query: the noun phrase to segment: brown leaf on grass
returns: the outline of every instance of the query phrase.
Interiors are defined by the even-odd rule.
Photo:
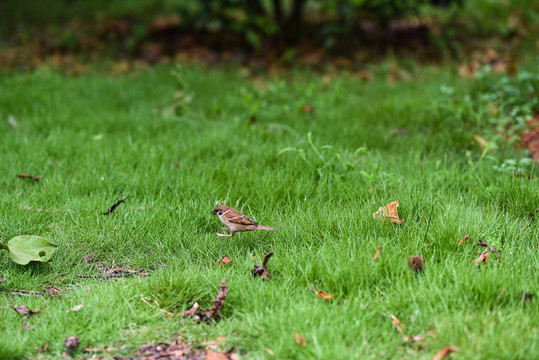
[[[79,346],[80,342],[79,338],[76,336],[70,336],[72,337],[67,337],[65,340],[65,346],[69,349],[73,349]]]
[[[307,343],[307,340],[301,336],[298,332],[296,332],[294,337],[295,341],[297,344],[305,347]]]
[[[221,282],[220,289],[213,303],[212,307],[204,312],[199,312],[195,314],[195,319],[199,322],[206,320],[210,320],[212,319],[216,321],[220,319],[219,312],[223,306],[228,293],[227,286],[227,278]]]
[[[17,306],[13,306],[12,309],[13,309],[20,314],[25,316],[29,317],[41,311],[39,310],[41,309],[30,310],[24,305],[18,307]]]
[[[229,358],[226,354],[217,352],[210,350],[208,350],[206,354],[206,360],[229,360]]]
[[[253,275],[254,277],[259,276],[268,280],[272,279],[267,269],[267,263],[269,259],[273,254],[273,252],[272,252],[265,255],[261,266],[257,265],[255,265],[253,271]]]
[[[302,113],[313,113],[314,111],[314,106],[313,106],[310,104],[303,104],[300,109]]]
[[[485,251],[481,253],[481,254],[478,258],[473,260],[472,263],[479,263],[486,262],[488,260],[489,254],[489,250],[485,250]]]
[[[400,334],[404,336],[403,331],[404,331],[404,327],[400,321],[396,316],[392,315],[391,314],[392,323]]]
[[[47,341],[43,347],[36,349],[36,352],[41,353],[43,353],[47,351],[49,347],[49,343]]]
[[[220,260],[219,264],[220,266],[224,266],[233,261],[232,260],[230,257],[226,256],[225,256]]]
[[[408,261],[408,265],[415,273],[419,273],[422,272],[424,265],[424,260],[421,256],[417,255],[414,255],[409,257]]]
[[[469,237],[471,235],[467,234],[464,237],[459,240],[458,245],[460,245],[466,241]]]
[[[0,283],[1,283],[7,280],[8,278],[9,277],[5,277],[0,279]]]
[[[382,247],[380,246],[378,246],[377,250],[372,260],[375,261],[378,257],[380,254]]]
[[[394,223],[400,224],[403,223],[403,219],[399,219],[397,212],[397,208],[399,205],[398,201],[395,201],[390,203],[383,207],[381,207],[373,214],[373,218],[377,219],[378,218],[381,220],[389,220]]]
[[[495,256],[499,258],[500,257],[499,252],[499,250],[493,247],[493,246],[482,240],[478,241],[480,242],[473,244],[476,246],[480,246],[485,247],[491,250],[495,255]]]
[[[195,313],[199,310],[199,306],[198,302],[195,302],[191,308],[185,311],[184,310],[183,316],[185,317],[189,317],[195,315]]]
[[[333,295],[325,292],[321,290],[318,290],[316,293],[316,295],[320,298],[325,300],[329,300],[333,298]]]
[[[446,346],[438,352],[433,356],[432,360],[442,360],[448,357],[450,353],[459,351],[461,349],[460,348],[452,346]]]
[[[103,215],[108,215],[114,211],[120,204],[128,199],[128,197],[126,197],[126,198],[118,200],[116,203],[111,206],[108,210],[103,213]]]
[[[30,324],[28,322],[24,322],[23,325],[24,328],[27,332],[30,328]]]

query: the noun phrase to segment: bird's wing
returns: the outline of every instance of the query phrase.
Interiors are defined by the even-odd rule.
[[[251,225],[258,226],[258,223],[257,223],[248,217],[239,212],[235,210],[231,210],[225,214],[226,220],[233,223],[243,225]]]

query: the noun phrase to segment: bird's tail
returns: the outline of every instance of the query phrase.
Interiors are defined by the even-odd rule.
[[[259,224],[258,229],[263,230],[267,230],[274,231],[278,230],[277,228],[266,226],[260,225]]]

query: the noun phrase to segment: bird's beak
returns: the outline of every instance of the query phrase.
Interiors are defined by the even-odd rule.
[[[216,215],[216,211],[214,209],[211,213],[211,215]]]

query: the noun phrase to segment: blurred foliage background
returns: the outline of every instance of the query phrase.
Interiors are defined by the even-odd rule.
[[[0,0],[0,67],[12,69],[34,67],[50,56],[75,55],[89,60],[100,58],[127,59],[136,58],[148,63],[177,58],[193,58],[200,62],[215,60],[247,63],[255,57],[264,63],[277,62],[295,65],[300,57],[304,63],[315,64],[328,59],[347,58],[356,61],[368,61],[374,58],[394,54],[432,61],[469,56],[473,51],[489,49],[515,54],[523,49],[536,51],[538,47],[539,2],[528,0],[220,0],[117,0],[113,1],[101,0],[86,1],[78,0]]]

